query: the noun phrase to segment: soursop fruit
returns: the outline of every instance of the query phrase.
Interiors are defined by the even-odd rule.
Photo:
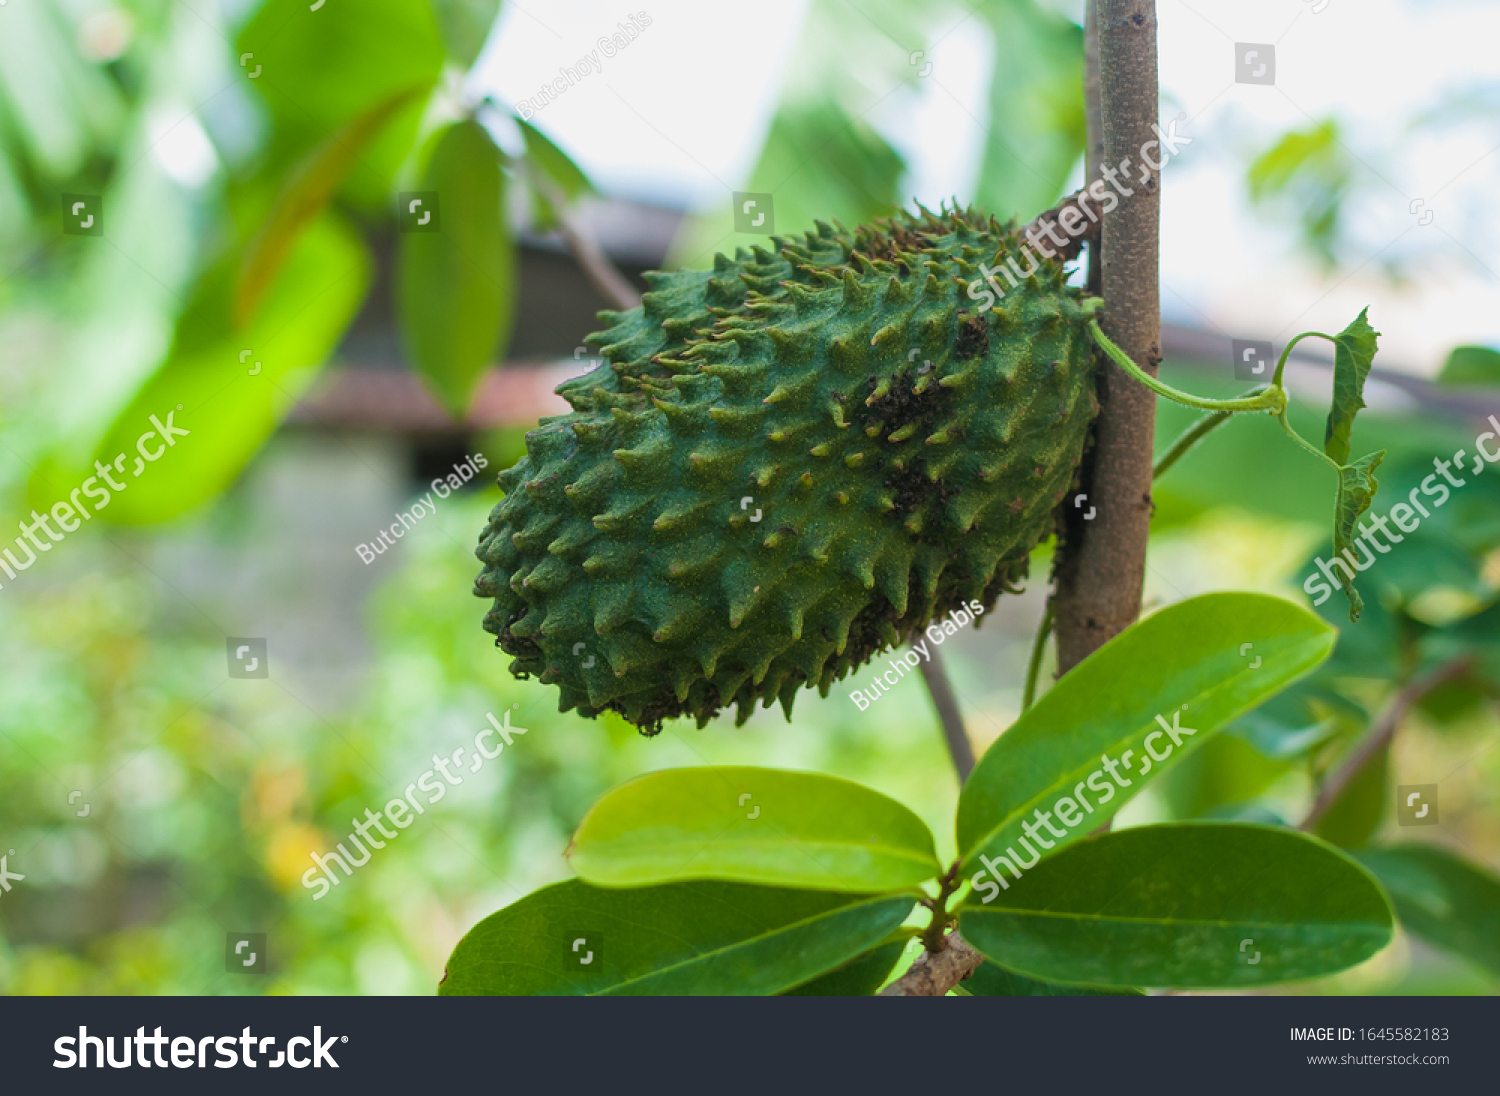
[[[732,702],[742,723],[759,701],[780,700],[788,718],[798,689],[816,684],[826,697],[833,682],[935,618],[976,598],[987,609],[1026,572],[1028,554],[1051,529],[1053,510],[1071,488],[1095,412],[1088,320],[1100,302],[1065,284],[1061,263],[1031,257],[1014,226],[958,210],[905,214],[851,232],[819,222],[817,231],[716,259],[714,270],[651,274],[640,308],[600,314],[608,329],[589,338],[605,359],[599,367],[558,387],[573,413],[545,419],[526,436],[527,455],[498,478],[507,495],[491,513],[476,553],[484,564],[474,592],[494,601],[483,625],[512,658],[511,672],[559,686],[561,708],[592,717],[610,709],[650,734],[666,719],[691,714],[701,727]],[[1009,258],[1025,278],[1013,287],[988,270],[1005,295],[981,311],[981,262],[993,269]]]

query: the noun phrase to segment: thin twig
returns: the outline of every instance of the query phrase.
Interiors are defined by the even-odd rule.
[[[1035,699],[1041,663],[1047,640],[1052,630],[1054,616],[1051,600],[1049,596],[1033,643],[1030,655],[1023,693],[1021,708],[1022,712],[1026,711],[1033,703]]]
[[[972,749],[956,699],[937,648],[930,647],[930,657],[919,664],[921,674],[937,713],[946,744],[961,785],[967,781],[975,763]]]
[[[1388,703],[1368,732],[1334,773],[1322,783],[1311,809],[1298,828],[1305,832],[1312,832],[1334,804],[1363,769],[1393,738],[1407,712],[1426,695],[1448,681],[1463,676],[1470,668],[1471,656],[1465,654],[1439,666],[1404,686]]]
[[[528,169],[528,175],[531,182],[553,209],[564,243],[591,283],[618,310],[629,310],[640,305],[640,295],[629,281],[613,264],[591,233],[587,231],[568,204],[566,195],[538,169]]]
[[[984,959],[954,931],[946,936],[943,950],[936,952],[923,951],[903,975],[880,992],[879,996],[943,996],[971,974]]]

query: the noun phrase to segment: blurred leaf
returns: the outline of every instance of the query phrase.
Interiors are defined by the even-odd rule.
[[[1439,384],[1500,386],[1500,351],[1488,347],[1476,346],[1460,346],[1451,351],[1444,365],[1435,379]]]
[[[992,961],[983,962],[960,986],[971,996],[1045,997],[1062,996],[1145,996],[1144,991],[1136,988],[1100,987],[1055,984],[1037,980],[1005,969]]]
[[[1419,701],[1417,707],[1428,720],[1440,726],[1455,723],[1477,713],[1493,697],[1494,687],[1483,687],[1483,682],[1472,674],[1463,678],[1446,682],[1424,694]]]
[[[481,377],[508,342],[515,309],[517,269],[514,244],[505,215],[499,153],[484,128],[474,121],[461,121],[437,133],[420,188],[438,192],[438,231],[403,231],[399,236],[396,266],[397,312],[405,345],[416,368],[456,420],[462,418]]]
[[[439,995],[774,995],[797,987],[848,962],[881,942],[899,926],[915,905],[910,896],[873,897],[706,882],[627,889],[596,888],[575,880],[543,888],[481,921],[459,942],[447,964]],[[588,967],[577,960],[590,951],[594,955]]]
[[[528,123],[517,118],[525,143],[528,167],[542,176],[541,180],[531,179],[531,189],[536,208],[537,228],[548,232],[558,224],[558,212],[553,207],[555,194],[560,193],[564,201],[570,203],[582,196],[597,192],[588,178],[567,155],[543,134]]]
[[[733,189],[772,195],[770,211],[775,232],[783,237],[814,229],[814,220],[837,221],[851,228],[892,213],[906,196],[900,188],[905,162],[893,143],[866,119],[874,99],[867,90],[878,83],[880,97],[901,83],[916,79],[918,69],[909,64],[910,43],[923,41],[924,13],[908,0],[862,0],[859,18],[852,19],[845,0],[810,0],[797,44],[786,67],[785,85],[749,180]],[[665,267],[711,268],[715,251],[733,252],[735,245],[766,244],[766,236],[737,232],[729,195],[684,221]]]
[[[1305,130],[1289,132],[1253,161],[1247,173],[1251,200],[1260,204],[1277,198],[1295,213],[1301,228],[1304,246],[1327,266],[1336,263],[1335,249],[1341,238],[1343,205],[1352,185],[1353,160],[1343,147],[1337,122],[1329,118]]]
[[[0,116],[6,136],[25,149],[26,174],[35,173],[47,182],[66,180],[85,169],[90,157],[111,147],[121,136],[126,111],[118,83],[100,66],[88,62],[78,51],[74,14],[58,4],[17,4],[5,11],[4,33],[0,35]],[[57,201],[53,193],[48,194],[51,203]]]
[[[597,192],[583,171],[564,152],[542,133],[527,122],[517,119],[518,124],[522,132],[529,160],[560,188],[569,200],[574,200],[581,196]]]
[[[1390,746],[1388,741],[1357,773],[1319,821],[1315,829],[1318,836],[1343,848],[1352,849],[1363,847],[1378,829],[1384,816],[1389,795],[1389,762]]]
[[[230,316],[237,261],[227,259],[203,279],[179,322],[172,350],[155,375],[144,385],[101,442],[95,456],[107,465],[122,453],[127,461],[116,475],[126,483],[98,513],[109,521],[133,524],[166,520],[216,495],[230,485],[271,434],[331,354],[364,297],[371,278],[370,260],[359,237],[328,213],[302,232],[253,316],[237,332]],[[137,442],[152,426],[149,415],[164,419],[174,413],[173,428],[190,430],[155,462],[137,469]],[[147,450],[164,443],[147,439]]]
[[[1238,719],[1227,728],[1227,733],[1241,739],[1268,759],[1285,760],[1302,756],[1326,741],[1346,723],[1356,722],[1362,727],[1367,718],[1364,710],[1323,685],[1321,681],[1330,663],[1325,663],[1319,672],[1280,693]]]
[[[988,22],[996,46],[988,93],[989,110],[975,203],[1003,221],[1015,216],[1024,221],[1055,204],[1083,152],[1086,139],[1082,68],[1083,28],[1033,0],[986,0],[974,9]]]
[[[1230,734],[1220,734],[1212,737],[1164,777],[1159,792],[1171,806],[1173,816],[1180,819],[1211,817],[1244,817],[1248,802],[1261,794],[1291,767],[1287,761],[1268,758],[1241,738]],[[1253,717],[1254,713],[1246,713],[1230,729]]]
[[[1334,522],[1334,555],[1346,559],[1350,571],[1354,569],[1353,560],[1364,558],[1354,546],[1358,536],[1358,519],[1368,508],[1378,488],[1373,474],[1386,452],[1382,450],[1339,469]],[[1357,621],[1365,603],[1344,569],[1336,569],[1336,574],[1350,604],[1350,622]],[[1373,549],[1365,549],[1373,556]]]
[[[859,784],[819,774],[747,767],[703,767],[657,771],[632,780],[602,795],[581,822],[566,854],[574,870],[588,883],[604,886],[640,886],[690,879],[709,879],[871,894],[914,887],[941,874],[931,834],[921,820],[903,805]]]
[[[905,948],[906,942],[899,940],[876,947],[839,968],[783,993],[787,996],[870,996],[879,990],[891,973]]]
[[[466,69],[474,63],[499,15],[502,0],[431,0],[443,40],[452,59]]]
[[[1363,868],[1332,847],[1301,833],[1229,823],[1198,823],[1134,828],[1092,837],[1041,863],[987,906],[971,893],[961,912],[960,929],[970,945],[1008,969],[1050,982],[1127,986],[1255,986],[1315,977],[1343,970],[1373,956],[1392,939],[1392,916],[1382,891]]]
[[[1482,611],[1447,628],[1436,630],[1423,637],[1421,641],[1423,659],[1426,664],[1439,664],[1469,653],[1476,658],[1474,668],[1477,677],[1488,683],[1491,688],[1500,688],[1500,602],[1496,602]]]
[[[1025,839],[1025,827],[1039,831],[1036,812],[1086,785],[1095,801],[1084,816],[1076,802],[1069,812],[1080,815],[1063,835],[1040,840],[1035,854],[1045,857],[1096,828],[1139,791],[1146,773],[1159,775],[1224,724],[1314,669],[1332,651],[1337,633],[1317,617],[1292,602],[1259,594],[1215,592],[1174,604],[1128,628],[1069,672],[989,748],[962,789],[957,816],[957,838],[965,875],[979,867],[979,854],[1015,856],[1006,847]],[[1116,754],[1119,777],[1100,779],[1102,755]],[[1135,759],[1126,766],[1122,754],[1131,750]]]
[[[266,0],[238,36],[236,53],[253,55],[247,66],[260,65],[260,74],[248,84],[268,103],[274,127],[263,169],[278,174],[287,170],[331,134],[405,88],[433,84],[441,74],[445,53],[432,6],[425,0],[361,0],[357,3],[329,3],[313,12],[307,0]],[[372,140],[348,176],[344,194],[372,211],[383,205],[394,172],[410,152],[420,114],[413,103]]]
[[[1388,889],[1403,927],[1430,942],[1480,964],[1500,978],[1500,878],[1440,848],[1414,845],[1363,850],[1355,855]]]
[[[758,164],[745,190],[772,193],[777,231],[784,235],[812,229],[815,220],[839,220],[852,227],[891,213],[901,200],[897,184],[905,165],[900,155],[862,119],[851,115],[831,101],[780,109],[774,118]],[[727,207],[720,217],[721,235],[734,227]]]
[[[1367,323],[1367,308],[1334,338],[1335,358],[1332,400],[1325,431],[1324,451],[1331,459],[1342,465],[1349,462],[1352,426],[1358,411],[1364,408],[1363,390],[1376,353],[1379,334]]]
[[[250,245],[240,271],[235,304],[235,322],[242,323],[253,312],[268,284],[273,280],[302,229],[320,213],[367,145],[400,109],[426,90],[425,84],[401,90],[367,110],[319,145],[291,172],[271,212]]]

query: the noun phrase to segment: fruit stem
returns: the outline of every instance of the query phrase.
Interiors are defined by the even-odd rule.
[[[1120,368],[1153,391],[1182,405],[1205,410],[1233,413],[1265,410],[1274,413],[1280,413],[1286,406],[1286,396],[1281,388],[1274,385],[1254,397],[1220,400],[1197,397],[1164,384],[1143,371],[1115,344],[1103,332],[1096,320],[1090,320],[1089,328],[1097,344]]]

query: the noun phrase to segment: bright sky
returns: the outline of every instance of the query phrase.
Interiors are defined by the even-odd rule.
[[[1500,3],[1475,0],[1159,0],[1162,117],[1189,116],[1181,131],[1195,140],[1164,174],[1162,261],[1163,311],[1168,319],[1234,336],[1282,341],[1304,329],[1338,330],[1368,303],[1374,325],[1384,333],[1380,363],[1431,374],[1456,343],[1500,344],[1500,239],[1492,209],[1500,180],[1500,113],[1462,115],[1439,107],[1448,93],[1488,81],[1500,93],[1494,43],[1500,39]],[[571,152],[609,193],[668,206],[711,206],[745,183],[774,108],[806,0],[640,0],[645,9],[592,0],[569,0],[565,9],[536,0],[510,1],[472,79],[507,102],[542,104],[541,86],[593,54],[602,66],[542,105],[531,120]],[[932,59],[942,80],[890,95],[868,117],[909,159],[909,192],[927,203],[971,193],[978,166],[977,121],[986,125],[985,88],[994,50],[988,34],[958,6],[934,5]],[[1359,249],[1350,265],[1329,275],[1294,250],[1291,230],[1249,208],[1244,179],[1246,162],[1283,133],[1332,115],[1345,127],[1347,148],[1360,163],[1359,196],[1348,206]],[[1276,85],[1235,84],[1235,42],[1275,45]],[[643,9],[651,23],[612,58],[597,43]],[[1391,254],[1415,256],[1411,282],[1393,287],[1379,269]],[[1405,126],[1429,110],[1433,115],[1418,133]],[[1082,2],[1058,2],[1075,17]]]

